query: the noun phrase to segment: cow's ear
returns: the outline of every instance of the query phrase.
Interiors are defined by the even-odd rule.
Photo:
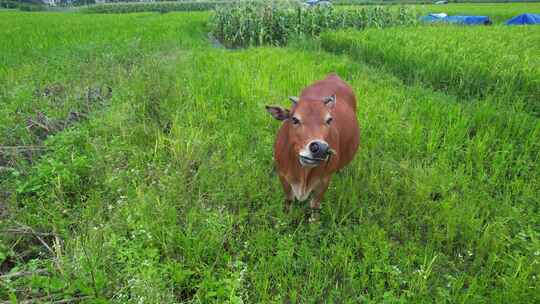
[[[334,93],[333,95],[326,97],[325,97],[323,101],[324,101],[325,105],[329,106],[327,107],[333,108],[335,106],[336,100],[336,96]]]
[[[281,121],[289,119],[290,115],[290,114],[289,110],[278,106],[266,106],[266,108],[267,112],[271,114],[274,118]]]

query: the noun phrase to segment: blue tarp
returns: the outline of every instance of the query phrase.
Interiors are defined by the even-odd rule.
[[[447,22],[451,23],[464,24],[468,25],[487,24],[491,24],[489,17],[485,16],[448,16],[446,19]]]
[[[470,25],[487,24],[491,24],[491,20],[486,16],[443,16],[436,14],[430,14],[423,17],[422,16],[420,20],[427,23],[435,23],[440,22],[458,24]]]
[[[514,25],[533,24],[540,24],[540,15],[536,14],[523,14],[512,18],[507,21],[506,20],[506,25]]]
[[[447,17],[445,13],[444,16],[439,16],[435,14],[429,14],[429,15],[421,17],[420,20],[420,21],[424,22],[429,23],[441,22],[442,21]]]

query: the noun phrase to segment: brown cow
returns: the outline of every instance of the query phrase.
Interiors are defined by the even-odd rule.
[[[310,202],[311,212],[310,222],[318,219],[320,210],[320,203],[329,184],[332,174],[347,165],[352,160],[358,149],[360,137],[360,131],[356,115],[356,99],[352,88],[337,75],[333,73],[322,80],[316,82],[303,90],[300,97],[289,97],[293,103],[291,111],[278,106],[266,106],[267,111],[277,120],[284,121],[278,133],[274,149],[274,154],[277,165],[280,180],[286,195],[285,210],[289,211],[293,200],[305,201],[312,192],[315,192]]]

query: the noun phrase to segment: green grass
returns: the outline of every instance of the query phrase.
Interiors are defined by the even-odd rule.
[[[9,194],[0,230],[29,226],[36,231],[57,233],[60,243],[48,235],[41,238],[53,249],[51,253],[30,234],[0,234],[0,268],[3,273],[46,268],[48,273],[1,281],[0,298],[4,300],[51,296],[55,299],[87,296],[86,303],[114,302],[175,303],[389,302],[532,303],[540,301],[538,289],[540,238],[539,196],[540,120],[524,112],[484,100],[470,103],[418,86],[406,86],[396,77],[343,56],[326,53],[313,44],[296,43],[288,48],[256,48],[234,51],[212,48],[206,40],[203,21],[208,15],[199,13],[143,14],[96,16],[61,14],[31,14],[35,26],[24,27],[26,14],[2,13],[0,22],[26,29],[28,45],[22,39],[1,47],[5,62],[0,87],[4,101],[22,106],[31,102],[37,110],[43,105],[32,99],[33,83],[63,82],[71,93],[88,81],[110,85],[114,93],[108,102],[89,111],[89,118],[49,137],[42,143],[49,149],[38,159],[1,172],[1,188]],[[351,83],[358,95],[362,135],[361,150],[353,164],[335,177],[324,201],[321,224],[309,225],[305,220],[306,205],[297,204],[291,216],[281,213],[283,197],[272,163],[272,146],[278,125],[264,110],[265,103],[288,104],[287,97],[334,70]],[[98,24],[115,32],[85,30]],[[2,127],[21,127],[18,122],[2,122]],[[13,35],[1,26],[2,40]],[[28,50],[42,43],[41,53]],[[67,32],[64,39],[55,32]]]
[[[214,9],[219,2],[188,1],[177,1],[175,2],[163,1],[157,2],[149,2],[143,3],[131,2],[98,4],[82,9],[82,12],[89,13],[98,13],[102,14],[106,13],[111,14],[127,13],[146,12],[159,12],[163,13],[175,11],[208,11]]]
[[[166,53],[181,46],[188,48],[195,47],[197,42],[193,37],[200,37],[202,32],[202,24],[207,18],[208,14],[194,14],[187,22],[178,22],[179,17],[172,18],[170,22],[162,23],[169,18],[160,18],[154,14],[142,14],[126,17],[119,21],[116,16],[51,13],[43,14],[9,13],[5,12],[0,19],[0,38],[3,42],[0,46],[0,101],[3,105],[0,109],[0,145],[30,145],[36,142],[38,136],[26,128],[25,120],[35,117],[38,110],[54,121],[64,120],[71,111],[82,111],[96,104],[86,96],[88,92],[102,89],[135,70],[144,54],[159,52]],[[52,91],[48,96],[43,96],[46,90]]]
[[[444,5],[418,5],[417,8],[424,13],[438,13],[443,12],[449,15],[479,15],[488,16],[495,23],[502,23],[515,16],[525,13],[531,13],[540,14],[540,2],[532,2],[528,3],[455,3]]]
[[[434,26],[436,27],[394,28],[383,31],[369,30],[362,32],[344,32],[326,33],[321,39],[324,49],[349,54],[358,60],[383,66],[405,80],[412,83],[419,81],[435,88],[467,98],[490,96],[503,102],[518,106],[523,103],[532,111],[540,112],[540,53],[537,47],[540,43],[540,28],[532,27],[514,27],[498,26],[486,27]]]

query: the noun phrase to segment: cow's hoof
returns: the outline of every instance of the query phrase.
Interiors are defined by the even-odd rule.
[[[309,222],[311,223],[315,223],[320,221],[320,209],[311,209],[311,213],[309,218]]]
[[[291,212],[292,206],[292,202],[286,201],[285,202],[283,206],[283,211],[285,214],[289,214]]]

